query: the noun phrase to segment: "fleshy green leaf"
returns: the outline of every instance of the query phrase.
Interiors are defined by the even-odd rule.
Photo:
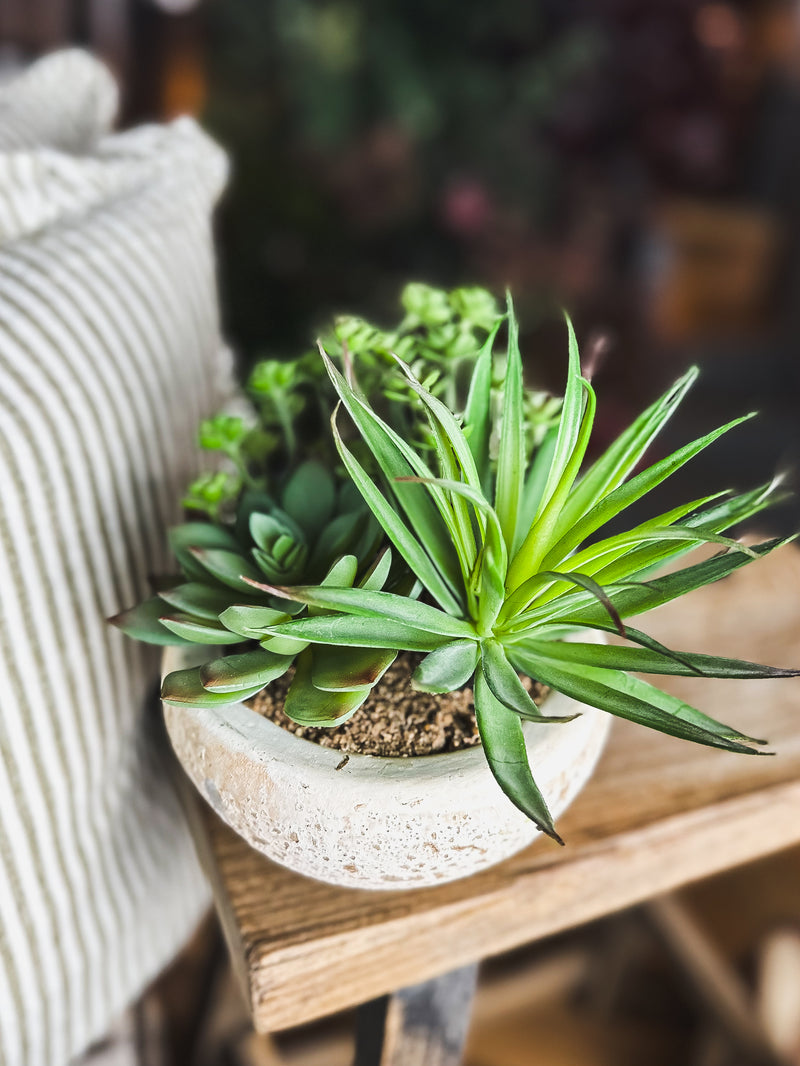
[[[285,624],[270,627],[269,633],[317,643],[345,646],[366,647],[416,651],[430,651],[450,641],[449,637],[408,626],[396,621],[385,620],[376,626],[375,616],[341,615],[327,615],[311,618],[301,618]]]
[[[170,547],[187,577],[205,583],[209,576],[207,570],[199,564],[190,551],[191,548],[216,549],[237,552],[240,548],[232,534],[218,526],[209,523],[191,522],[170,529],[168,535]]]
[[[456,614],[462,609],[447,575],[440,570],[437,561],[433,560],[418,538],[408,527],[345,445],[339,433],[334,419],[331,424],[337,449],[349,474],[372,512],[404,560],[434,598],[442,607]]]
[[[504,793],[516,807],[533,820],[540,830],[560,844],[564,843],[556,831],[546,803],[534,780],[528,760],[521,719],[494,696],[481,668],[475,674],[475,711],[483,748],[492,773]]]
[[[314,539],[329,521],[333,512],[335,500],[335,487],[333,479],[328,470],[317,460],[308,460],[300,465],[291,477],[284,490],[282,498],[282,507],[303,530],[309,538]]]
[[[335,726],[347,720],[369,696],[370,687],[352,691],[324,691],[315,687],[312,681],[313,658],[311,649],[307,649],[297,658],[296,671],[285,701],[284,710],[288,717],[299,724],[310,726]]]
[[[313,647],[312,664],[312,682],[316,688],[327,691],[353,691],[374,686],[396,659],[397,653],[391,650],[360,648],[345,648],[317,645]]]
[[[476,633],[468,622],[413,599],[386,592],[374,592],[359,588],[331,588],[320,586],[297,586],[286,588],[259,586],[271,594],[295,600],[312,606],[370,618],[374,627],[375,619],[395,621],[420,631],[452,638],[472,638]]]
[[[336,560],[320,583],[322,587],[333,587],[348,588],[352,587],[356,577],[358,565],[355,555],[345,555]]]
[[[267,607],[236,604],[228,608],[220,614],[219,621],[232,632],[238,634],[246,639],[262,639],[268,626],[281,623],[289,620],[287,613]]]
[[[539,642],[533,639],[524,643],[532,654],[542,654],[568,662],[601,668],[642,673],[688,676],[702,676],[710,678],[770,678],[800,676],[800,669],[785,669],[767,666],[741,660],[684,651],[664,653],[649,648],[591,644],[576,642]]]
[[[230,606],[232,598],[231,593],[199,582],[190,582],[159,592],[159,597],[170,606],[183,613],[188,614],[203,620],[216,622],[220,614]]]
[[[232,644],[241,643],[242,639],[239,635],[221,627],[208,624],[195,619],[188,615],[176,614],[174,615],[162,615],[160,619],[162,625],[173,633],[187,641],[203,644]]]
[[[220,707],[243,701],[256,694],[262,688],[260,684],[249,689],[228,693],[210,692],[203,687],[200,677],[200,667],[171,672],[164,679],[161,692],[161,699],[168,704],[189,705],[204,707]]]
[[[195,643],[192,639],[182,637],[162,625],[161,618],[165,612],[165,604],[159,596],[155,596],[108,619],[108,621],[130,637],[155,645],[166,646],[181,646]]]
[[[391,569],[392,561],[392,553],[390,549],[386,547],[376,559],[362,579],[359,586],[370,591],[381,591],[386,583]]]
[[[523,382],[517,323],[510,294],[507,294],[508,345],[503,394],[503,406],[494,503],[508,551],[512,549],[516,537],[517,523],[524,481],[526,450],[525,445],[525,421],[523,411]]]
[[[421,691],[436,693],[445,693],[455,691],[468,683],[475,671],[479,656],[479,646],[477,641],[469,640],[453,641],[430,653],[419,663],[412,677],[412,686]]]
[[[212,692],[236,692],[257,686],[263,687],[284,674],[293,661],[293,656],[279,656],[259,648],[250,651],[217,659],[203,665],[200,669],[200,680],[205,689]]]
[[[243,577],[257,579],[262,576],[258,570],[242,556],[236,552],[220,549],[189,548],[189,555],[207,572],[205,576],[210,575],[223,584],[238,591],[247,593],[251,591],[250,587],[244,582]]]
[[[759,754],[750,747],[734,738],[742,736],[737,731],[716,722],[681,701],[638,679],[606,669],[598,670],[582,664],[578,666],[523,649],[514,648],[515,663],[545,684],[579,701],[678,738],[743,754]]]
[[[577,714],[563,717],[546,716],[542,714],[525,688],[515,669],[509,662],[501,644],[494,640],[488,640],[481,643],[481,659],[483,674],[495,698],[524,719],[545,723],[573,721]]]

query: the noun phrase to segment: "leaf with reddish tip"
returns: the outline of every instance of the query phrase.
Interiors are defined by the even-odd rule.
[[[160,619],[165,611],[165,604],[159,596],[155,596],[110,618],[107,621],[129,636],[147,643],[162,646],[180,646],[193,644],[194,640],[179,635],[163,625]]]
[[[200,666],[190,669],[175,671],[166,676],[162,685],[161,696],[162,701],[169,704],[205,707],[221,707],[242,701],[256,694],[262,686],[258,685],[246,690],[228,693],[216,693],[208,691],[203,687],[200,676]]]
[[[212,692],[237,692],[257,685],[263,687],[284,674],[293,661],[293,656],[281,656],[262,649],[256,649],[251,651],[216,659],[200,667],[200,680],[205,689]]]
[[[318,645],[313,648],[312,661],[312,682],[316,688],[327,691],[353,691],[374,686],[397,657],[397,652],[392,650],[357,648],[341,648],[322,645]]]
[[[284,711],[291,719],[299,724],[313,726],[335,726],[348,719],[369,696],[371,687],[349,691],[323,691],[314,686],[312,679],[312,660],[311,650],[309,649],[298,656],[295,675],[288,693],[284,707]]]

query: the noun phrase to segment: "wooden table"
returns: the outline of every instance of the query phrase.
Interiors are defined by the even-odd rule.
[[[307,880],[271,863],[236,837],[199,799],[191,805],[191,819],[201,858],[212,884],[219,915],[258,1030],[274,1032],[467,967],[460,975],[424,986],[422,1005],[438,1007],[439,1021],[448,1010],[448,987],[467,1002],[475,963],[481,959],[659,895],[690,882],[800,842],[800,679],[725,681],[665,677],[664,687],[746,732],[769,738],[778,757],[760,758],[734,755],[678,741],[618,720],[594,778],[559,823],[566,849],[543,840],[482,875],[433,889],[381,892],[344,890]],[[664,606],[637,624],[671,647],[737,656],[784,666],[800,666],[800,550],[791,545],[678,603]],[[452,1048],[392,1058],[386,1051],[380,1063],[455,1062],[459,1053]],[[408,1011],[416,993],[404,992]],[[359,1061],[379,1061],[365,1051]]]

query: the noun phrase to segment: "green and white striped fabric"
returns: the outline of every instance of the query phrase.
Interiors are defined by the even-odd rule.
[[[169,567],[164,530],[179,517],[176,501],[198,463],[194,442],[197,421],[221,405],[227,388],[227,362],[220,339],[209,215],[227,173],[224,156],[191,120],[109,136],[115,91],[106,70],[87,56],[72,52],[45,59],[0,93],[0,668],[0,1061],[6,1066],[62,1066],[97,1037],[179,949],[207,904],[206,888],[165,769],[154,696],[159,654],[125,638],[104,620],[147,593],[147,576]]]

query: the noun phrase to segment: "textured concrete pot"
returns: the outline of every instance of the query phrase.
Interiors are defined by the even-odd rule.
[[[533,824],[506,799],[490,773],[481,748],[404,759],[351,755],[343,767],[343,754],[295,736],[242,704],[213,709],[164,705],[167,728],[176,754],[198,790],[218,813],[247,842],[273,860],[301,874],[343,886],[372,889],[414,888],[438,884],[483,870],[524,848],[540,834]],[[596,763],[608,731],[611,716],[552,692],[543,707],[552,716],[582,711],[581,717],[567,724],[524,724],[527,748],[536,779],[555,818],[561,814],[584,785]],[[164,672],[193,665],[194,649],[167,649]]]

